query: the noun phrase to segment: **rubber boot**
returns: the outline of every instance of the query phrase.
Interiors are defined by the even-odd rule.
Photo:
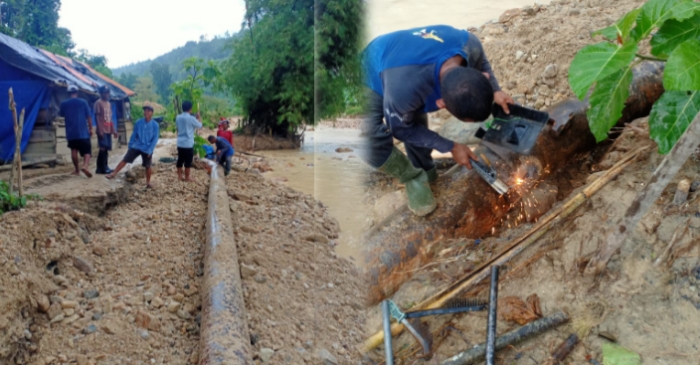
[[[435,165],[432,169],[426,171],[427,177],[428,175],[428,180],[429,184],[432,184],[437,181],[438,177],[437,168]]]
[[[101,150],[100,149],[96,160],[96,168],[95,173],[98,174],[106,174],[104,167],[104,155],[105,151]]]
[[[388,159],[378,170],[397,178],[405,185],[408,201],[409,208],[416,216],[423,216],[427,215],[435,210],[437,204],[428,182],[428,175],[423,169],[415,168],[408,159],[401,151],[394,147],[391,154]]]

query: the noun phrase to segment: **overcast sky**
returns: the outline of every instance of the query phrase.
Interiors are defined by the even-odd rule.
[[[159,0],[128,0],[114,1],[78,0],[62,0],[59,25],[70,30],[77,49],[87,49],[89,53],[106,55],[108,62],[108,67],[113,68],[140,61],[154,58],[182,45],[191,40],[197,41],[202,34],[212,38],[216,35],[223,35],[227,30],[232,34],[240,30],[245,11],[244,0],[199,0],[186,2]]]

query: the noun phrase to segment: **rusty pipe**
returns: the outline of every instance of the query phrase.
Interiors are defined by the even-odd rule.
[[[248,327],[246,317],[237,250],[235,242],[228,195],[225,184],[225,179],[213,162],[207,161],[211,166],[210,184],[208,201],[207,232],[204,254],[204,273],[202,287],[202,316],[200,336],[200,348],[199,365],[219,365],[230,364],[253,365]]]
[[[440,179],[433,188],[438,204],[437,210],[425,217],[418,217],[407,211],[395,215],[384,225],[372,230],[365,239],[364,258],[368,290],[367,297],[368,304],[374,305],[392,294],[412,276],[413,271],[425,263],[432,257],[439,242],[445,239],[457,237],[476,239],[490,235],[521,197],[518,191],[500,197],[474,172],[460,166],[457,171],[446,179]],[[575,155],[592,150],[596,143],[588,125],[587,113],[588,103],[577,100],[566,100],[553,106],[548,110],[551,122],[542,132],[531,155],[526,157],[511,154],[504,158],[479,145],[474,151],[476,155],[484,154],[491,161],[501,177],[510,176],[527,165],[533,179],[541,180],[568,164]],[[654,62],[643,62],[633,69],[634,77],[625,109],[617,125],[623,125],[648,114],[652,106],[663,92],[663,66]],[[513,181],[505,181],[507,185]]]

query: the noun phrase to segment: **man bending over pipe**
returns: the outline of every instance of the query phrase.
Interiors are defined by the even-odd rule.
[[[468,146],[447,139],[428,129],[428,113],[445,108],[458,119],[465,122],[478,122],[487,119],[491,113],[493,103],[499,103],[508,114],[508,103],[513,103],[512,98],[501,90],[491,68],[481,43],[476,36],[466,31],[442,25],[393,32],[376,38],[364,49],[363,62],[367,98],[363,120],[363,131],[366,136],[367,152],[362,158],[371,166],[398,179],[405,184],[409,208],[415,215],[424,216],[435,210],[437,204],[429,184],[437,180],[436,167],[431,156],[432,149],[444,153],[451,152],[455,161],[471,169],[470,159],[478,159]],[[403,142],[408,156],[404,155],[393,143],[394,138]]]

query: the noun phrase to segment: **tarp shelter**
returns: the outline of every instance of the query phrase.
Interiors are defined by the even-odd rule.
[[[129,97],[134,96],[134,92],[94,70],[87,64],[34,47],[14,38],[0,34],[0,164],[7,163],[13,159],[15,148],[14,124],[9,106],[8,90],[12,87],[17,107],[18,118],[21,110],[25,109],[24,127],[21,142],[21,151],[23,155],[31,141],[50,143],[53,137],[54,155],[56,142],[56,128],[53,122],[58,115],[60,103],[69,97],[66,89],[69,84],[79,87],[81,97],[85,99],[91,107],[99,97],[97,91],[99,87],[105,85],[109,87],[113,113],[113,120],[120,134],[120,141],[127,141],[125,121],[130,120],[129,109]],[[95,119],[93,110],[93,124]]]

